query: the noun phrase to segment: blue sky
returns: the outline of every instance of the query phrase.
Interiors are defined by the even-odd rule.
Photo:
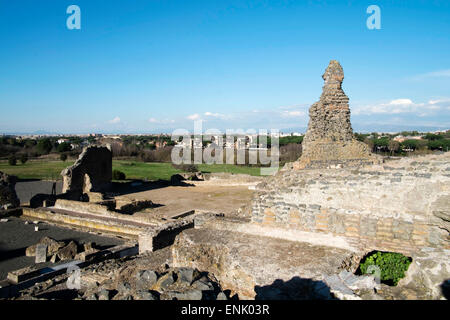
[[[323,83],[321,76],[331,58],[340,61],[345,73],[343,88],[350,99],[353,126],[356,131],[391,131],[407,129],[450,129],[450,1],[299,1],[236,1],[192,0],[140,1],[60,0],[48,1],[0,0],[0,133],[45,131],[67,133],[123,133],[170,132],[177,127],[193,131],[193,119],[204,119],[203,128],[234,129],[260,129],[303,130],[308,123],[308,107],[319,99]],[[81,30],[70,30],[66,28],[67,6],[77,4],[81,10]],[[367,6],[377,4],[381,10],[381,30],[369,30],[366,26]]]

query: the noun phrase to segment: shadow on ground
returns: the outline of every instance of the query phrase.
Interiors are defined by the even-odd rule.
[[[264,286],[255,286],[255,294],[256,292],[255,300],[335,300],[333,297],[327,284],[322,281],[317,281],[310,279],[301,278],[297,276],[287,281],[284,281],[280,279],[275,280],[272,284]]]
[[[141,180],[132,180],[134,181],[120,182],[112,182],[111,192],[116,196],[118,196],[141,192],[173,186],[190,187],[194,187],[195,185],[181,181],[170,181],[164,180],[150,181],[152,182]]]
[[[442,294],[447,300],[450,300],[450,279],[445,280],[440,286]]]

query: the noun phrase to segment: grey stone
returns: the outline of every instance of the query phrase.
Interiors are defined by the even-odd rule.
[[[68,245],[58,250],[57,255],[60,260],[69,260],[74,259],[77,253],[77,244],[73,241],[71,241]]]
[[[137,299],[138,300],[158,300],[157,296],[151,292],[149,291],[141,290],[136,292],[135,296]]]
[[[158,281],[159,287],[161,290],[165,290],[174,283],[174,280],[172,272],[169,272],[161,277]]]
[[[193,289],[183,292],[168,292],[168,296],[173,299],[180,300],[201,300],[203,296],[202,291],[200,290],[191,290]]]
[[[127,282],[119,282],[118,287],[117,285],[117,289],[120,293],[125,294],[131,291],[131,285]]]
[[[196,281],[192,284],[193,289],[194,288],[203,291],[210,291],[214,290],[212,283],[205,279],[201,279]]]
[[[219,293],[217,296],[216,300],[228,300],[225,294],[226,293],[220,292]]]
[[[136,280],[136,287],[140,289],[147,289],[151,287],[156,283],[158,278],[156,272],[155,272],[151,270],[140,270],[136,275],[137,279]]]
[[[98,299],[101,300],[109,300],[110,298],[110,294],[109,290],[103,289],[98,293]]]
[[[194,278],[198,272],[191,268],[178,268],[177,270],[177,274],[178,278],[177,281],[187,283],[190,285],[194,279]]]
[[[38,244],[36,247],[35,258],[35,263],[41,263],[46,262],[47,252],[47,245],[42,244]]]
[[[88,300],[98,300],[97,295],[94,293],[90,295],[85,299]]]

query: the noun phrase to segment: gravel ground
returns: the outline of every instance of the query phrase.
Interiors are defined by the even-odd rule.
[[[99,246],[105,248],[124,243],[124,241],[118,238],[108,237],[98,235],[55,226],[41,222],[38,224],[39,228],[38,232],[33,231],[35,226],[31,221],[27,226],[24,220],[14,217],[8,217],[8,222],[0,222],[0,279],[6,278],[8,272],[29,266],[34,265],[34,257],[25,257],[25,251],[27,247],[36,243],[43,237],[47,236],[59,241],[67,241],[74,240],[79,243],[94,242]]]
[[[51,194],[53,182],[51,181],[44,181],[36,180],[34,181],[21,181],[16,183],[15,187],[17,195],[22,203],[27,203],[35,195],[39,193]],[[62,181],[58,181],[56,185],[56,193],[59,194],[62,192]]]

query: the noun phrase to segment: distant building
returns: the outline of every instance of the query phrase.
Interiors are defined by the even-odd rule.
[[[404,136],[400,135],[395,137],[394,136],[393,140],[398,142],[401,143],[405,141],[406,140],[422,140],[422,137],[420,136]]]

